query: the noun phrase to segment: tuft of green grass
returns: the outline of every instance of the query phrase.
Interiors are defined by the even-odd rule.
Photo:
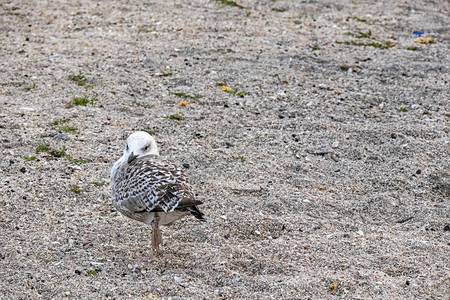
[[[182,93],[169,93],[173,95],[174,95],[187,99],[197,100],[203,97],[202,95],[196,94],[192,96],[193,95],[189,95],[185,93],[181,92]]]
[[[376,48],[383,48],[383,45],[379,43],[375,42],[367,44],[364,46],[370,46]]]
[[[242,161],[240,162],[244,162],[248,159],[244,156],[239,156],[238,158]]]
[[[73,104],[76,105],[83,106],[87,106],[87,104],[89,104],[94,105],[95,103],[98,99],[98,94],[95,94],[91,99],[84,97],[73,97]]]
[[[148,109],[152,108],[154,106],[152,105],[143,103],[135,101],[133,102],[136,106],[141,107]]]
[[[367,23],[367,20],[366,19],[362,19],[356,16],[353,16],[352,19],[359,22],[366,23]]]
[[[35,153],[46,152],[49,150],[49,147],[46,145],[41,145],[37,146],[35,150],[37,152]]]
[[[72,186],[70,189],[70,191],[76,194],[80,194],[82,191],[83,190],[79,187],[77,186]]]
[[[77,75],[69,75],[69,80],[74,81],[79,86],[85,86],[87,82],[87,78],[81,72]]]
[[[64,132],[72,134],[76,134],[77,132],[77,128],[67,125],[63,125],[69,121],[70,120],[62,119],[55,119],[53,123],[53,124],[56,128],[58,130],[61,132]]]
[[[37,84],[36,86],[36,82],[32,82],[34,83],[29,87],[24,88],[25,91],[29,91],[36,88]]]
[[[61,131],[72,134],[76,134],[77,133],[77,129],[74,127],[66,125],[65,125],[60,128],[61,130]]]
[[[408,108],[404,107],[400,107],[398,110],[401,112],[408,112]]]
[[[98,94],[95,94],[90,100],[90,104],[92,105],[96,104],[95,103],[98,99]]]
[[[378,42],[367,43],[363,43],[352,41],[344,41],[346,42],[339,41],[335,41],[336,44],[342,44],[356,46],[368,46],[376,48],[384,49],[388,49],[394,47],[395,45],[395,44],[388,41],[383,44],[377,43]]]
[[[24,160],[27,161],[33,161],[37,159],[35,156],[31,156],[27,157],[28,156],[24,157]]]
[[[53,123],[54,126],[59,126],[69,121],[65,119],[55,119]]]
[[[98,187],[103,186],[107,183],[105,182],[101,181],[103,182],[97,182],[95,181],[90,183]]]
[[[52,150],[50,153],[52,156],[57,157],[57,158],[66,156],[66,147],[64,146],[59,150]]]
[[[88,102],[89,104],[89,100],[88,98],[80,97],[74,97],[73,100],[73,104],[76,105],[83,106],[87,106]]]
[[[88,159],[78,158],[80,159],[75,159],[71,156],[69,155],[65,155],[68,160],[72,163],[78,165],[92,162],[92,161]]]
[[[361,32],[357,33],[359,34],[354,37],[358,38],[367,38],[371,39],[372,38],[370,29],[367,33]]]
[[[383,49],[387,49],[391,48],[395,46],[395,44],[389,41],[385,41],[387,42],[384,42],[384,44],[374,43],[369,44],[369,46],[374,46],[371,44],[376,44],[376,46]]]
[[[179,114],[174,114],[166,116],[167,119],[179,120],[183,120],[183,117]]]
[[[92,161],[88,159],[73,159],[71,162],[78,165],[81,164],[89,163]]]
[[[142,129],[140,130],[146,132],[152,136],[155,136],[159,133],[155,130],[146,129]]]
[[[215,0],[213,1],[218,2],[224,5],[225,6],[230,6],[237,7],[241,9],[245,8],[244,7],[238,4],[234,1],[228,0]]]
[[[93,276],[97,276],[98,274],[99,273],[95,270],[88,270],[87,273],[88,275]]]
[[[406,50],[415,51],[419,48],[417,47],[407,47]]]

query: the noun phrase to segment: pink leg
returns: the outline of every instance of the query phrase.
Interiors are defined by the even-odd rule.
[[[152,227],[153,230],[152,235],[152,244],[153,250],[157,253],[161,252],[160,251],[160,244],[162,244],[162,235],[159,226],[159,217],[156,213],[155,218]]]

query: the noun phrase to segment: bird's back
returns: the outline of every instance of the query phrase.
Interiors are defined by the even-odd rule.
[[[195,196],[191,189],[188,179],[182,171],[174,165],[161,160],[157,155],[138,156],[129,162],[124,161],[113,172],[111,177],[112,187],[112,200],[115,207],[121,212],[127,216],[146,223],[152,218],[154,213],[158,213],[162,216],[167,214],[167,220],[171,220],[171,222],[162,222],[162,224],[169,223],[190,213],[199,219],[203,219],[203,215],[196,206],[203,203],[195,200]]]

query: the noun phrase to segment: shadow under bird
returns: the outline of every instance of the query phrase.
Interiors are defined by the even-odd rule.
[[[128,137],[122,157],[114,164],[111,173],[112,203],[119,212],[132,219],[146,223],[152,227],[152,248],[158,254],[162,243],[162,237],[159,225],[167,226],[187,215],[191,215],[204,222],[203,213],[196,207],[203,203],[196,200],[186,176],[181,169],[174,165],[160,159],[156,142],[152,136],[146,132],[138,131]]]

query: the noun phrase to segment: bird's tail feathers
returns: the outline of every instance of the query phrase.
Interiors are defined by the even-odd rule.
[[[205,220],[204,215],[196,206],[191,206],[187,208],[193,216],[195,216],[199,221],[206,222],[206,218]]]

